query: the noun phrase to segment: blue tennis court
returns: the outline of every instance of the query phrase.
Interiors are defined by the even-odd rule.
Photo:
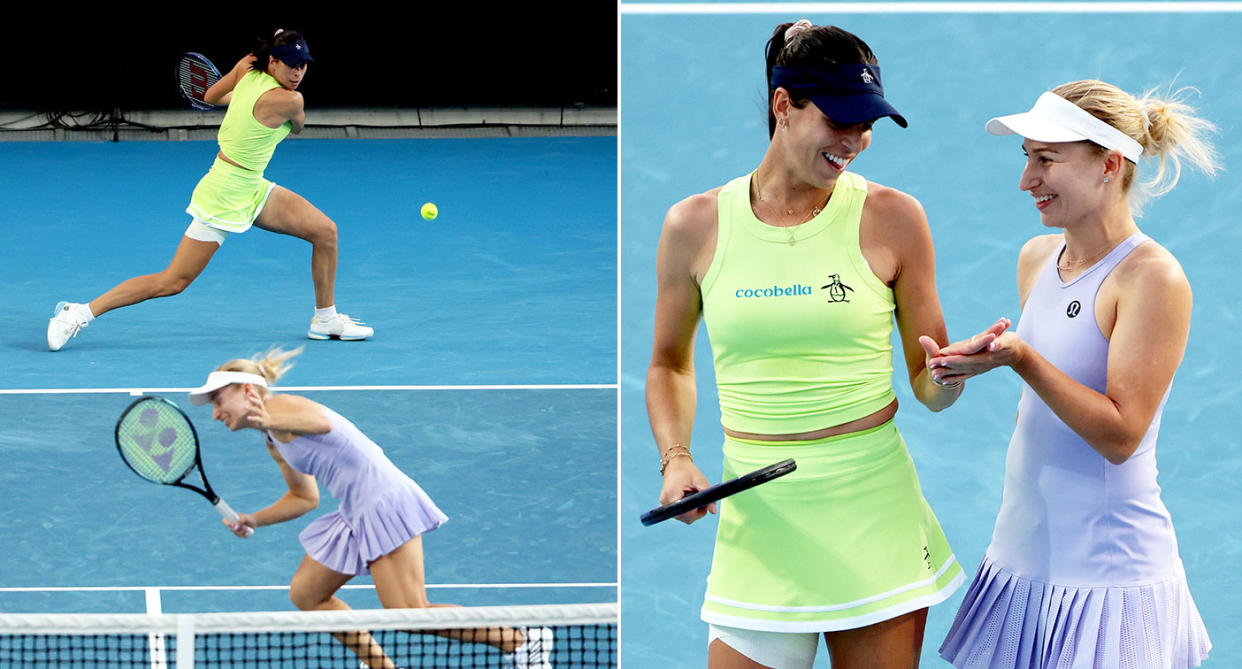
[[[617,598],[616,449],[617,424],[616,138],[547,137],[518,139],[298,140],[282,145],[266,176],[304,196],[335,220],[341,233],[336,305],[376,328],[375,337],[363,342],[308,341],[305,334],[313,306],[308,243],[258,230],[229,238],[200,278],[185,293],[104,314],[56,354],[47,351],[44,330],[57,300],[86,301],[125,278],[164,268],[187,223],[186,198],[216,152],[215,142],[7,143],[0,153],[0,210],[6,233],[0,279],[11,324],[0,337],[0,434],[2,531],[8,536],[0,563],[0,609],[9,612],[141,612],[150,608],[152,588],[164,613],[293,609],[285,590],[302,554],[296,533],[336,505],[325,493],[317,511],[244,540],[231,536],[207,501],[187,491],[144,483],[118,457],[111,433],[120,411],[141,391],[164,395],[181,404],[197,425],[212,486],[238,511],[258,510],[278,499],[285,485],[256,433],[231,433],[203,408],[190,408],[183,393],[226,359],[306,345],[281,387],[322,402],[353,421],[432,496],[451,520],[424,539],[431,601],[476,605],[609,602]],[[355,608],[379,607],[365,576],[341,596]],[[440,207],[436,221],[423,221],[418,208],[429,200]]]
[[[622,5],[621,276],[623,334],[621,372],[622,491],[621,510],[624,662],[634,666],[705,666],[708,627],[698,619],[716,524],[711,518],[689,527],[673,522],[643,529],[637,517],[657,502],[660,486],[657,455],[647,422],[642,390],[650,352],[655,285],[655,250],[664,214],[678,200],[724,183],[758,165],[767,146],[763,46],[777,23],[802,18],[839,25],[863,37],[880,57],[887,97],[911,122],[906,131],[887,121],[877,123],[872,146],[852,169],[875,181],[913,193],[927,210],[937,250],[938,285],[951,340],[971,335],[1003,315],[1018,320],[1014,265],[1022,242],[1043,232],[1026,196],[1017,187],[1023,161],[1019,140],[987,136],[982,127],[989,117],[1028,109],[1039,93],[1066,81],[1099,77],[1136,92],[1171,83],[1200,89],[1192,103],[1221,129],[1216,139],[1227,172],[1215,182],[1189,172],[1171,194],[1150,204],[1139,225],[1181,260],[1196,295],[1190,343],[1165,411],[1158,456],[1164,501],[1172,513],[1192,592],[1214,643],[1208,666],[1242,665],[1241,614],[1236,603],[1242,550],[1237,534],[1242,515],[1231,502],[1242,463],[1234,427],[1239,397],[1229,361],[1240,293],[1233,273],[1242,243],[1236,212],[1242,188],[1230,174],[1242,161],[1242,76],[1233,64],[1242,54],[1235,37],[1242,25],[1241,13],[1120,13],[1099,2],[1094,13],[1004,13],[985,3],[962,3],[957,10],[884,12],[884,3],[852,3],[853,12],[827,4],[766,11],[761,5],[697,4],[670,10],[662,5]],[[991,539],[1020,384],[1013,373],[993,373],[973,382],[963,398],[945,413],[931,414],[914,400],[901,370],[895,384],[903,408],[896,416],[920,473],[923,489],[965,570],[972,575]],[[697,464],[714,482],[719,480],[721,431],[705,331],[700,333],[696,363],[699,397],[693,449]],[[964,588],[930,612],[921,665],[948,666],[935,654],[962,599]],[[821,645],[817,666],[829,666]]]

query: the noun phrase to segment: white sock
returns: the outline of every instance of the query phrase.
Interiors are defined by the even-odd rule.
[[[315,318],[321,320],[329,320],[336,317],[337,313],[334,305],[323,308],[315,308]]]
[[[83,303],[81,304],[77,304],[73,307],[76,313],[83,317],[88,324],[95,319],[95,317],[90,308],[88,303]]]

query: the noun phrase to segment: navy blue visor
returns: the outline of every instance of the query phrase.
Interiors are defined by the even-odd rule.
[[[270,47],[269,53],[290,67],[297,67],[306,62],[316,62],[310,55],[307,43],[303,40],[297,40],[297,41],[282,45]]]
[[[892,118],[901,128],[909,127],[906,119],[884,98],[879,66],[861,63],[852,63],[823,66],[805,67],[775,66],[771,76],[770,89],[785,88],[793,97],[807,98],[824,114],[838,124],[849,125],[871,121],[887,116]]]

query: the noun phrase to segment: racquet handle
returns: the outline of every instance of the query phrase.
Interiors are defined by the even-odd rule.
[[[224,518],[236,524],[239,519],[239,515],[222,499],[219,499],[214,505]],[[245,530],[246,537],[253,535],[255,529],[248,526],[244,526]]]

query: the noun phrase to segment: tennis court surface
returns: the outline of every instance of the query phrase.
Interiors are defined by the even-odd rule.
[[[340,227],[337,308],[375,327],[375,337],[363,342],[308,341],[305,334],[313,306],[308,243],[256,230],[228,239],[199,279],[183,294],[104,314],[58,352],[47,352],[43,334],[57,300],[86,301],[127,277],[164,268],[185,227],[188,194],[214,157],[215,142],[10,143],[0,155],[8,187],[0,190],[0,210],[9,231],[0,276],[12,325],[0,337],[0,364],[8,371],[0,389],[0,493],[6,549],[0,552],[0,609],[6,613],[162,613],[164,627],[136,632],[138,666],[177,666],[180,614],[293,610],[286,587],[303,554],[297,532],[336,504],[325,492],[319,510],[242,540],[229,533],[210,504],[190,491],[145,483],[124,466],[112,438],[120,411],[141,393],[167,396],[188,412],[203,445],[204,467],[215,490],[240,512],[262,509],[284,493],[284,482],[255,432],[231,433],[203,407],[189,407],[183,393],[228,359],[305,345],[281,389],[307,396],[349,418],[430,494],[451,520],[424,538],[429,598],[473,607],[591,604],[583,616],[506,611],[503,624],[547,626],[583,622],[591,636],[578,642],[557,630],[559,652],[593,655],[577,667],[614,661],[617,589],[616,462],[616,138],[553,137],[512,139],[299,140],[282,145],[266,177],[307,197]],[[393,656],[400,666],[424,666],[423,654],[452,653],[449,666],[492,666],[500,654],[462,660],[471,645],[403,632]],[[359,577],[339,595],[357,610],[380,606],[367,577]],[[325,666],[341,666],[339,643],[308,652],[329,654]],[[422,202],[436,201],[441,215],[431,223],[418,216]],[[430,640],[453,645],[453,651],[436,651]],[[610,610],[614,623],[595,630]]]

